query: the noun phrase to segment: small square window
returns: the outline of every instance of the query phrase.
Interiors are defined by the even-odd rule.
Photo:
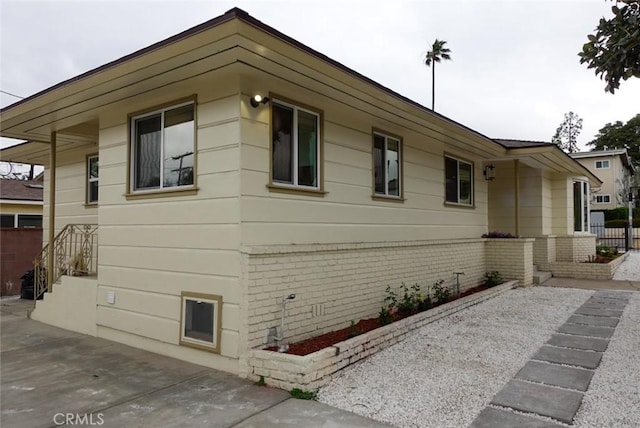
[[[221,314],[222,300],[222,296],[209,295],[196,293],[182,292],[182,299],[181,330],[180,340],[180,344],[207,350],[214,352],[219,353],[220,349]]]
[[[611,198],[610,195],[596,195],[595,198],[595,202],[598,204],[607,204],[611,202]]]
[[[606,169],[610,168],[610,161],[608,160],[597,160],[599,161],[595,161],[596,170],[597,169]]]
[[[18,223],[17,228],[42,228],[42,215],[40,215],[18,214]]]

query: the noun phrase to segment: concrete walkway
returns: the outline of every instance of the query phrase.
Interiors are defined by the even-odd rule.
[[[594,280],[584,279],[560,278],[552,277],[543,283],[542,286],[552,287],[573,288],[597,290],[617,290],[640,291],[640,281],[614,280]]]
[[[588,389],[592,377],[601,360],[631,294],[625,291],[598,290],[582,305],[574,313],[540,349],[526,365],[493,398],[489,406],[482,411],[472,424],[473,428],[504,428],[518,426],[535,428],[560,427],[555,421],[571,424],[581,404],[584,392]],[[541,416],[548,419],[538,418],[534,416]]]
[[[53,427],[66,422],[70,425],[99,425],[105,427],[240,427],[387,427],[387,425],[313,401],[295,400],[285,391],[254,385],[233,375],[140,350],[105,340],[78,334],[46,325],[26,318],[26,311],[32,307],[32,302],[17,299],[2,299],[0,303],[0,382],[1,402],[0,425],[4,427]]]

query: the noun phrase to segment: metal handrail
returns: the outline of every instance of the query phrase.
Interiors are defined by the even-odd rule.
[[[53,243],[53,271],[52,280],[54,284],[62,275],[85,276],[97,273],[98,249],[97,234],[98,224],[68,224],[55,237]],[[48,243],[34,259],[34,301],[50,289],[47,272],[50,242]]]

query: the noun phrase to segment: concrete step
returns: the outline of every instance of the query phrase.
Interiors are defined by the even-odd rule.
[[[533,275],[533,283],[537,285],[541,284],[552,277],[552,273],[550,272],[534,270]]]

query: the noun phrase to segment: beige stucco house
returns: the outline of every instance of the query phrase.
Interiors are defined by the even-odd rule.
[[[629,191],[631,177],[635,172],[635,168],[631,162],[626,149],[613,149],[611,150],[601,150],[586,152],[573,153],[569,155],[575,159],[600,179],[604,183],[597,191],[592,194],[591,203],[591,210],[596,210],[611,209],[623,206],[627,206],[626,196]]]
[[[0,111],[2,136],[25,139],[27,143],[2,151],[12,159],[45,164],[45,241],[79,235],[86,245],[78,248],[83,265],[58,268],[53,259],[79,261],[76,253],[56,258],[55,249],[45,248],[43,259],[55,284],[43,283],[47,292],[31,314],[35,319],[242,375],[246,373],[248,349],[264,346],[270,334],[279,335],[283,296],[296,295],[287,304],[286,340],[296,340],[350,325],[349,321],[378,315],[386,285],[399,286],[401,282],[428,284],[443,278],[449,285],[459,271],[463,288],[477,285],[487,270],[500,270],[504,276],[531,285],[534,264],[581,261],[595,251],[595,237],[587,232],[589,187],[600,185],[599,179],[556,147],[493,140],[396,93],[275,30],[236,8],[217,18],[34,95]],[[522,239],[487,239],[480,237],[491,229],[518,234]]]

